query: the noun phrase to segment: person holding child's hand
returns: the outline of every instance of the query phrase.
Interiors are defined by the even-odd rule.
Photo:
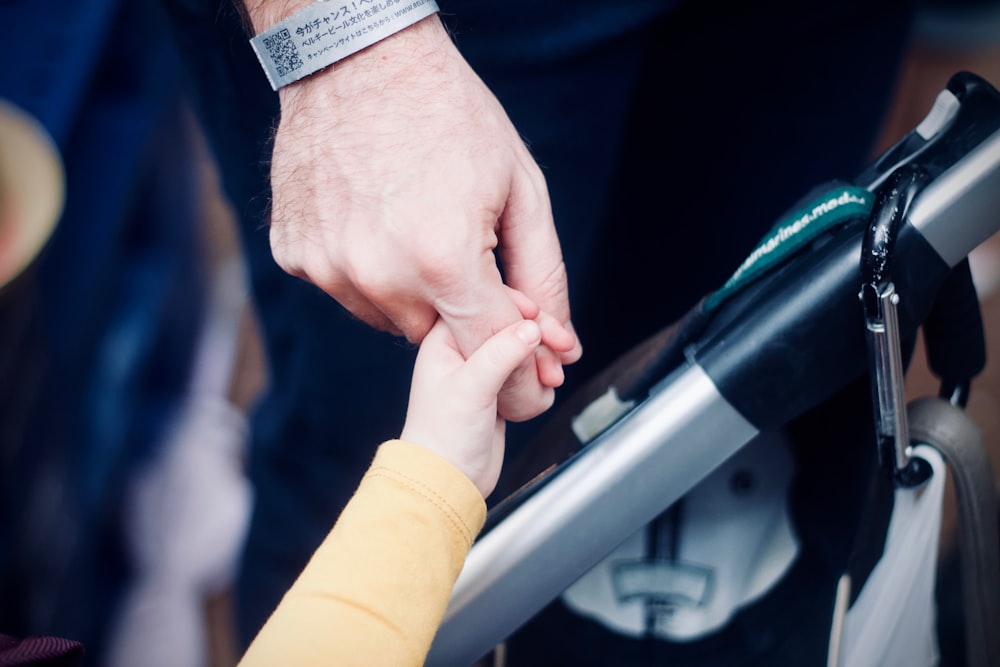
[[[513,293],[524,319],[501,330],[465,359],[446,324],[440,319],[423,340],[416,360],[405,424],[400,439],[381,444],[362,482],[331,531],[246,652],[241,665],[422,665],[470,546],[486,520],[485,499],[497,483],[503,458],[505,421],[498,415],[497,396],[510,375],[541,346],[557,353],[573,347],[576,337],[523,296]]]

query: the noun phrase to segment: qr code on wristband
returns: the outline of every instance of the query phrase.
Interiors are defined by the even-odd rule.
[[[263,39],[263,43],[279,77],[283,77],[303,66],[303,62],[300,57],[288,29],[284,29]]]

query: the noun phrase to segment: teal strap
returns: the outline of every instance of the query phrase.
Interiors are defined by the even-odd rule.
[[[764,237],[743,263],[721,288],[706,299],[705,310],[712,311],[733,295],[787,259],[825,231],[854,219],[867,219],[873,207],[874,197],[867,189],[853,186],[839,186],[808,201],[801,207],[781,219]]]

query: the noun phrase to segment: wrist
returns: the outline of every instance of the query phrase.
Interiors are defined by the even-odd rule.
[[[278,90],[328,69],[355,55],[389,40],[400,42],[397,36],[427,19],[435,17],[438,11],[436,0],[379,0],[358,6],[357,1],[343,6],[334,0],[318,0],[302,4],[302,0],[273,0],[267,4],[259,3],[248,9],[255,36],[249,41],[273,89]],[[419,35],[428,28],[416,30]],[[437,22],[438,32],[444,31]]]
[[[293,107],[312,107],[326,114],[384,87],[387,81],[410,81],[419,76],[419,70],[429,67],[442,67],[447,50],[456,48],[437,14],[427,17],[375,44],[343,59],[322,70],[279,89],[278,93],[282,110],[287,111]]]

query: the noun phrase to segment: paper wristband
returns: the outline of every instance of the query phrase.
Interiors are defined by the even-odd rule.
[[[249,41],[261,64],[272,88],[276,90],[324,68],[388,37],[439,11],[436,0],[320,0],[293,14]]]

